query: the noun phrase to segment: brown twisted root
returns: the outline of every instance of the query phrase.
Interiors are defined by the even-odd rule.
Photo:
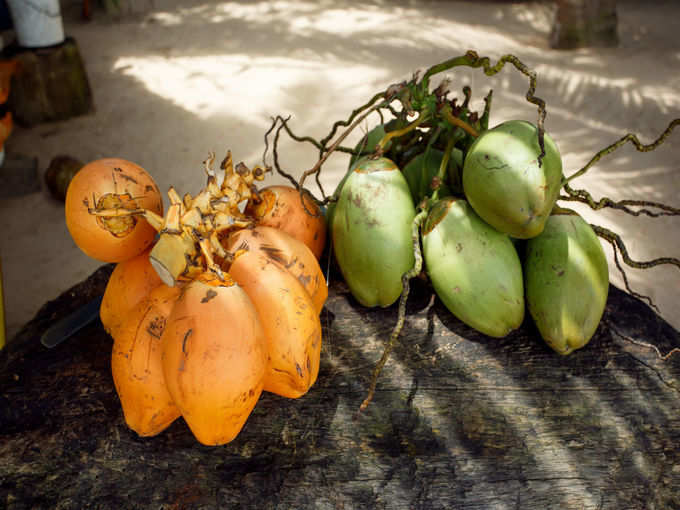
[[[662,257],[647,261],[636,261],[631,259],[623,242],[620,236],[612,231],[597,225],[591,224],[591,226],[597,235],[608,241],[614,247],[619,250],[625,263],[631,267],[638,269],[646,269],[665,264],[674,265],[680,269],[680,259],[672,257]]]
[[[649,144],[642,144],[634,133],[628,133],[612,144],[596,153],[586,165],[567,178],[562,182],[567,183],[576,178],[584,174],[596,163],[603,157],[613,152],[620,147],[627,143],[632,143],[639,152],[648,152],[655,149],[664,142],[666,138],[670,135],[674,128],[680,125],[680,118],[676,118],[670,122],[664,131],[660,134],[658,138]]]
[[[420,248],[420,227],[427,215],[427,210],[422,210],[415,217],[412,223],[412,231],[413,249],[415,261],[413,267],[402,276],[402,281],[403,289],[399,299],[398,310],[398,317],[397,322],[392,332],[381,357],[374,369],[371,378],[369,389],[367,395],[359,408],[355,417],[367,408],[373,398],[379,376],[393,349],[405,323],[406,303],[410,290],[410,279],[420,274],[422,267],[422,254]]]
[[[615,201],[607,197],[604,197],[596,201],[588,191],[581,189],[573,189],[566,181],[562,189],[568,194],[559,196],[559,200],[570,201],[577,201],[586,204],[593,210],[599,210],[606,207],[619,210],[631,215],[636,216],[643,214],[651,217],[670,216],[680,215],[680,209],[661,203],[644,200],[625,200]],[[646,208],[651,208],[660,209],[660,211],[654,211]],[[631,207],[641,207],[641,209],[631,209]]]
[[[638,269],[647,269],[661,265],[674,265],[680,269],[680,259],[669,257],[662,257],[646,261],[636,261],[631,258],[623,241],[619,235],[612,231],[603,227],[591,223],[590,225],[598,236],[604,239],[612,245],[614,256],[614,260],[617,268],[622,276],[627,291],[632,295],[638,298],[643,299],[653,308],[658,312],[658,308],[649,297],[635,292],[630,287],[627,276],[617,256],[621,256],[626,265]]]

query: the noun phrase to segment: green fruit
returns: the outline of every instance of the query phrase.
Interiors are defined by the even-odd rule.
[[[553,140],[545,133],[544,139],[545,155],[539,168],[538,164],[539,148],[536,126],[526,121],[512,120],[501,124],[481,134],[471,146],[465,158],[463,174],[463,186],[466,197],[477,213],[488,223],[498,230],[517,238],[528,239],[541,233],[558,196],[562,178],[562,163],[558,149]]]
[[[465,200],[448,197],[436,203],[431,210],[425,223],[422,236],[423,252],[428,275],[438,296],[449,310],[459,319],[480,332],[493,337],[503,337],[522,324],[525,309],[522,270],[519,258],[510,238],[494,229],[483,221]]]
[[[377,148],[378,144],[386,134],[385,125],[383,124],[379,124],[370,130],[358,143],[355,147],[355,152],[373,152]],[[357,164],[359,160],[366,156],[356,155],[352,155],[349,166],[350,170]],[[388,142],[384,150],[388,150],[391,142]]]
[[[355,298],[364,306],[389,306],[398,299],[402,291],[402,275],[414,265],[411,224],[415,216],[415,209],[406,180],[393,162],[385,158],[362,160],[350,175],[342,188],[330,226],[334,252],[344,278]]]
[[[542,234],[528,241],[524,267],[526,294],[529,311],[543,339],[558,353],[567,354],[587,344],[597,328],[605,309],[609,286],[607,261],[602,246],[592,228],[576,213],[550,215]]]
[[[356,152],[374,151],[386,133],[384,124],[379,124],[366,134],[355,147]],[[352,155],[349,165],[348,170],[337,186],[332,196],[336,201],[339,196],[344,184],[349,176],[356,167],[366,156]],[[329,202],[325,212],[327,224],[331,225],[336,204],[335,201]],[[386,149],[390,147],[391,142],[387,142]]]
[[[433,179],[438,175],[444,154],[441,150],[430,148],[412,158],[402,171],[409,185],[415,203],[419,203],[424,198],[431,195],[433,191]],[[444,178],[448,180],[450,176],[455,174],[462,161],[462,152],[458,149],[454,148],[451,155]],[[451,195],[451,189],[445,181],[440,184],[440,197]]]

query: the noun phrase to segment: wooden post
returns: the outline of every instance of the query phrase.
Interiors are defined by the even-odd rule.
[[[75,39],[67,38],[62,44],[52,47],[36,49],[25,49],[14,45],[4,50],[4,58],[13,58],[17,63],[17,68],[12,80],[8,105],[14,116],[15,122],[20,125],[29,126],[45,122],[63,120],[93,111],[93,99],[84,64],[82,60]]]
[[[557,0],[557,10],[550,38],[551,47],[558,49],[572,49],[580,47],[612,47],[618,45],[616,0]]]

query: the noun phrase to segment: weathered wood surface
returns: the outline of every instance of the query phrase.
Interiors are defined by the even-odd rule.
[[[563,359],[544,346],[528,320],[520,331],[501,341],[483,337],[455,320],[422,285],[410,298],[407,323],[399,345],[383,372],[373,404],[356,421],[352,419],[366,392],[370,374],[396,318],[396,309],[366,310],[356,305],[341,282],[334,281],[323,317],[326,330],[322,367],[318,382],[306,396],[295,401],[264,394],[239,437],[224,447],[203,447],[195,441],[181,418],[157,438],[140,439],[125,426],[108,367],[112,341],[97,323],[51,351],[41,346],[39,336],[49,324],[103,290],[111,267],[104,266],[89,279],[45,306],[0,356],[0,507],[11,509],[103,508],[107,509],[356,508],[417,509],[680,509],[680,355],[662,362],[653,351],[622,339],[603,325],[587,348]],[[680,335],[641,302],[612,287],[605,319],[626,334],[666,351],[680,344]]]

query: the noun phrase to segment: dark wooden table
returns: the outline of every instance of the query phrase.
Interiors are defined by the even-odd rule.
[[[620,334],[655,345],[664,353],[680,345],[680,334],[640,301],[612,287],[604,322],[588,346],[568,357],[560,357],[545,346],[528,319],[518,332],[502,340],[483,337],[453,318],[423,284],[417,285],[409,300],[407,322],[399,344],[383,372],[374,401],[357,420],[355,414],[366,393],[370,374],[396,319],[396,309],[366,310],[356,304],[341,281],[334,279],[323,315],[325,345],[319,381],[306,396],[295,401],[264,393],[238,439],[221,448],[198,445],[181,418],[158,437],[142,439],[125,427],[109,369],[112,340],[96,322],[53,350],[44,349],[38,338],[49,325],[103,291],[112,267],[107,265],[45,307],[0,354],[0,508],[14,509],[229,509],[233,508],[328,509],[680,509],[680,354],[663,362],[653,350],[622,338]]]

